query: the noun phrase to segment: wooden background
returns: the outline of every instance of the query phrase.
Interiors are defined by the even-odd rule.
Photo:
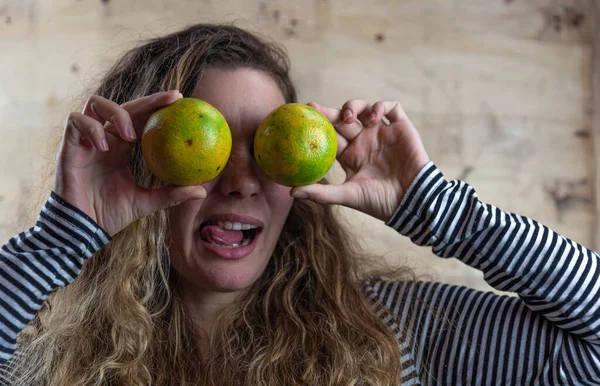
[[[593,51],[598,51],[595,11],[600,7],[594,0],[239,0],[0,0],[0,235],[4,241],[25,226],[24,217],[39,210],[34,201],[44,166],[54,162],[54,154],[47,151],[51,139],[61,131],[67,113],[88,96],[84,92],[119,54],[137,40],[163,34],[199,21],[229,22],[258,31],[286,45],[291,57],[301,102],[314,101],[338,107],[349,98],[399,99],[422,135],[429,154],[449,179],[461,178],[474,186],[483,200],[506,210],[532,217],[580,243],[596,249],[600,248],[598,187],[600,139],[599,80],[600,66]],[[480,273],[455,260],[439,260],[426,249],[415,247],[379,222],[345,209],[342,214],[358,225],[356,233],[367,248],[393,261],[408,264],[420,274],[428,274],[435,280],[489,290]],[[340,170],[333,170],[334,179],[340,179]]]

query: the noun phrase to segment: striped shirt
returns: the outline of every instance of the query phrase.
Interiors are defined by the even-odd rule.
[[[516,293],[518,297],[504,296],[441,283],[386,281],[368,276],[364,282],[365,295],[372,301],[375,310],[397,335],[403,364],[403,385],[600,385],[600,282],[599,255],[528,218],[505,212],[479,201],[474,190],[464,182],[447,180],[431,161],[421,171],[407,192],[401,204],[387,224],[419,245],[430,247],[436,255],[445,258],[455,257],[468,265],[483,271],[485,280],[496,289]],[[32,318],[53,289],[66,285],[76,278],[84,261],[110,241],[110,237],[88,217],[53,193],[44,207],[35,227],[14,237],[3,246],[0,255],[0,364],[9,360],[16,348],[16,337]]]

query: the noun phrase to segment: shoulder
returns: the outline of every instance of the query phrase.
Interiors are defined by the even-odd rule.
[[[405,304],[414,302],[426,304],[426,298],[431,296],[433,292],[446,291],[453,286],[436,282],[412,281],[406,281],[388,280],[380,277],[372,276],[363,277],[361,284],[364,292],[371,301],[379,302],[387,308],[393,310]]]
[[[381,308],[377,314],[384,319],[386,317],[394,322],[388,322],[389,326],[394,323],[410,330],[419,331],[420,327],[434,323],[439,328],[451,327],[451,325],[458,325],[480,317],[475,310],[478,306],[485,305],[496,310],[508,306],[514,306],[521,301],[518,297],[490,292],[485,292],[466,287],[436,282],[414,281],[401,281],[387,280],[376,277],[365,277],[362,281],[363,291],[376,310]]]
[[[416,281],[405,281],[387,280],[379,277],[369,276],[362,279],[362,290],[371,303],[384,307],[398,322],[403,324],[408,321],[417,322],[426,320],[430,318],[442,316],[453,309],[453,307],[467,298],[476,298],[482,296],[498,296],[494,294],[481,292],[467,287],[436,282]]]

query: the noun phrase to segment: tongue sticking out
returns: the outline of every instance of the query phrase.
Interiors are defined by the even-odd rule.
[[[243,232],[240,230],[226,230],[218,226],[214,225],[206,225],[202,230],[202,237],[207,241],[211,243],[217,243],[229,245],[234,244],[240,244],[243,239]]]

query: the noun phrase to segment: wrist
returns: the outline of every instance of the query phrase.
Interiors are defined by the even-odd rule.
[[[414,161],[407,169],[403,174],[400,182],[403,193],[400,202],[404,201],[404,197],[408,191],[415,181],[417,177],[423,170],[430,161],[426,155],[419,159]]]
[[[431,177],[439,175],[443,180],[443,174],[437,168],[433,162],[429,160],[423,166],[411,180],[411,182],[407,182],[408,187],[405,191],[400,203],[391,216],[387,219],[386,224],[390,226],[394,227],[399,218],[405,216],[407,212],[418,213],[420,210],[420,206],[424,201],[426,196],[431,193],[431,189],[435,186],[432,183],[432,178],[437,181],[437,177]],[[436,186],[439,183],[434,181]],[[406,177],[406,181],[410,180]]]

